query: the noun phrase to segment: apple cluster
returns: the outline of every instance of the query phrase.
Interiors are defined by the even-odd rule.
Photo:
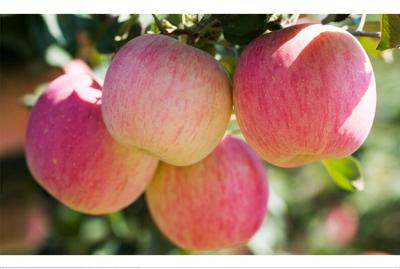
[[[240,57],[233,79],[233,87],[222,66],[209,54],[164,35],[143,35],[130,41],[116,53],[107,71],[103,86],[88,69],[68,72],[51,82],[32,110],[26,135],[26,157],[31,172],[41,186],[63,203],[78,211],[90,214],[105,214],[120,210],[132,203],[144,192],[152,215],[160,230],[172,241],[183,248],[195,250],[211,250],[243,244],[257,231],[266,215],[269,194],[266,170],[258,155],[268,162],[281,167],[292,167],[323,159],[341,158],[352,153],[363,143],[371,127],[375,111],[376,94],[373,70],[367,56],[355,38],[343,30],[330,26],[303,24],[279,30],[257,38],[247,46]],[[248,144],[226,132],[233,107],[241,130]]]

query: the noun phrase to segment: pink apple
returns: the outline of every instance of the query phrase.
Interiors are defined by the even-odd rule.
[[[355,210],[351,206],[347,205],[339,205],[330,209],[326,217],[324,226],[327,237],[330,241],[340,245],[344,245],[347,244],[355,237],[358,230],[358,225],[359,219],[357,214]]]
[[[268,194],[268,189],[266,171],[258,156],[245,143],[238,139],[230,136],[226,136],[211,155],[200,162],[186,167],[177,167],[161,163],[152,182],[146,192],[147,201],[153,217],[157,225],[168,238],[176,244],[186,249],[197,250],[212,250],[236,246],[245,243],[257,230],[260,226],[266,213]]]
[[[66,74],[51,82],[47,89],[41,96],[31,112],[26,137],[26,157],[30,170],[39,183],[50,193],[59,200],[75,210],[92,214],[100,214],[113,212],[125,207],[131,203],[144,191],[155,171],[158,160],[134,148],[122,146],[114,141],[107,131],[102,120],[100,105],[101,101],[101,87],[89,74]]]
[[[64,73],[71,74],[79,74],[84,73],[89,74],[93,74],[92,70],[91,69],[86,63],[86,62],[80,59],[73,59],[67,64],[62,67]]]
[[[283,167],[293,167],[323,159],[333,159],[348,156],[360,147],[366,138],[371,128],[375,112],[376,94],[374,74],[368,57],[359,43],[352,35],[338,27],[308,24],[301,24],[270,33],[251,42],[240,57],[234,77],[234,104],[239,126],[249,144],[268,162]]]
[[[143,35],[132,40],[122,47],[115,56],[107,72],[105,80],[102,111],[106,127],[114,138],[122,144],[137,147],[157,157],[167,163],[180,166],[192,164],[201,160],[211,153],[223,136],[228,124],[232,108],[232,101],[229,80],[221,65],[208,54],[195,48],[181,43],[177,40],[163,35]]]

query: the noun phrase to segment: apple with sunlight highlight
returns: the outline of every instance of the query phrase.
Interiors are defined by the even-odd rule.
[[[78,211],[93,214],[103,214],[117,211],[129,205],[142,193],[152,177],[158,164],[158,160],[136,149],[122,146],[114,141],[106,129],[103,122],[100,108],[102,91],[100,86],[89,74],[65,74],[51,82],[34,107],[31,113],[26,134],[26,158],[31,172],[38,182],[50,193],[56,198],[68,206]]]
[[[197,250],[212,250],[236,246],[246,243],[259,228],[266,214],[268,197],[268,183],[265,169],[261,161],[251,148],[241,140],[228,135],[224,137],[222,141],[210,155],[200,162],[190,166],[182,167],[175,167],[162,162],[146,192],[147,201],[152,215],[160,230],[172,241],[184,249]]]
[[[228,77],[222,66],[211,56],[205,52],[193,47],[181,43],[176,39],[162,35],[143,35],[130,41],[119,50],[112,61],[105,78],[102,111],[106,127],[115,139],[122,144],[136,147],[145,151],[172,165],[183,166],[195,163],[206,157],[217,145],[223,136],[228,124],[232,108],[232,99]]]
[[[365,140],[371,128],[375,113],[376,93],[374,73],[367,55],[356,39],[346,31],[333,26],[313,24],[300,24],[270,33],[254,40],[246,47],[239,60],[234,77],[233,89],[235,110],[240,128],[247,141],[266,161],[281,167],[294,167],[318,160],[342,158],[351,154],[359,148]]]
[[[86,62],[80,59],[73,59],[68,63],[62,66],[64,73],[71,74],[79,74],[83,73],[88,74],[93,74],[93,72]]]

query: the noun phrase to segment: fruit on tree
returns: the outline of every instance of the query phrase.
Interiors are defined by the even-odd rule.
[[[114,138],[122,144],[137,147],[152,154],[167,163],[180,166],[189,165],[199,161],[207,156],[217,145],[223,136],[229,121],[232,108],[232,104],[229,80],[221,65],[208,54],[190,46],[185,45],[174,39],[163,35],[143,35],[130,41],[119,50],[112,61],[105,78],[102,111],[106,127]]]
[[[31,172],[36,179],[46,190],[63,203],[78,211],[93,214],[99,214],[108,213],[119,210],[133,202],[144,190],[154,173],[158,162],[155,158],[131,147],[122,146],[114,141],[106,129],[103,122],[100,108],[101,100],[101,87],[89,74],[65,74],[51,82],[34,107],[31,113],[26,135],[26,158]]]
[[[193,165],[184,167],[175,167],[162,162],[146,192],[147,201],[152,215],[156,223],[163,233],[172,241],[185,249],[198,250],[212,250],[235,246],[245,243],[257,230],[260,226],[266,213],[268,194],[267,178],[265,169],[259,158],[249,146],[242,141],[231,136],[225,136],[219,145],[207,158]]]
[[[341,245],[345,245],[349,243],[356,236],[358,229],[359,218],[355,210],[349,205],[344,204],[342,205],[338,205],[330,209],[324,221],[324,225],[325,233],[329,241],[336,244]]]
[[[93,74],[93,72],[90,67],[86,64],[86,62],[80,59],[73,59],[68,63],[61,67],[65,73],[71,74],[69,73],[79,74],[84,73],[89,74]]]
[[[294,167],[317,160],[340,158],[351,154],[360,147],[370,131],[375,113],[376,99],[376,92],[374,74],[368,57],[359,43],[351,34],[334,26],[310,24],[300,24],[270,33],[251,42],[242,54],[235,72],[233,85],[234,105],[239,126],[249,144],[268,162],[283,167]]]

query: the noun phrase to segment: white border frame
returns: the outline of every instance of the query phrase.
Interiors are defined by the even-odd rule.
[[[320,13],[324,14],[329,13],[377,13],[381,14],[388,13],[400,13],[400,1],[396,0],[250,0],[248,1],[238,0],[152,0],[148,1],[144,0],[41,0],[5,0],[1,2],[1,13],[129,13],[140,13],[144,14],[153,13],[230,13],[307,13],[312,14]]]
[[[324,256],[320,255],[318,256],[306,255],[302,256],[286,255],[274,255],[246,256],[242,255],[234,256],[230,255],[222,256],[204,256],[200,255],[194,256],[181,256],[177,255],[167,256],[152,255],[148,256],[139,255],[121,256],[46,256],[37,255],[20,257],[16,256],[0,256],[0,267],[34,267],[41,268],[62,266],[63,267],[95,267],[99,268],[103,267],[115,267],[168,268],[262,268],[305,268],[309,269],[326,268],[394,268],[400,268],[400,256],[361,255],[333,256],[335,255]]]
[[[287,13],[317,14],[338,13],[367,13],[371,14],[400,13],[400,0],[394,0],[262,0],[149,0],[54,0],[4,0],[1,4],[1,13],[137,13],[145,14],[154,13]],[[41,268],[62,266],[67,267],[122,267],[191,268],[201,267],[216,268],[325,268],[400,268],[400,256],[394,256],[252,256],[105,256],[38,256],[0,256],[0,267],[32,267]]]

